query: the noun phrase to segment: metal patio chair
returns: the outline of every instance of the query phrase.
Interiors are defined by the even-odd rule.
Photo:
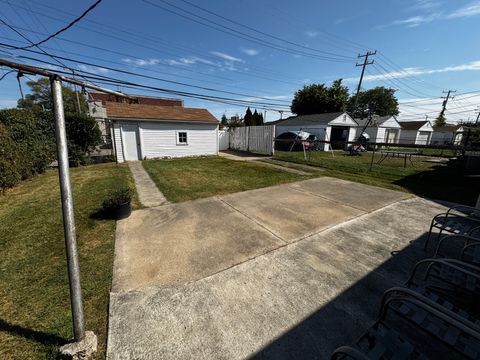
[[[473,265],[480,267],[480,238],[462,235],[449,235],[441,238],[438,243],[434,254],[434,258],[448,257],[455,258]],[[460,248],[456,254],[452,254],[451,248],[445,250],[446,247],[454,243],[460,243]],[[448,255],[445,253],[448,252]]]
[[[366,331],[352,347],[340,347],[332,354],[331,359],[369,359],[373,360],[388,359],[400,360],[405,359],[428,359],[423,350],[419,349],[413,342],[423,343],[418,339],[421,333],[423,338],[431,338],[445,345],[445,349],[450,349],[465,358],[480,359],[480,332],[476,329],[471,327],[467,320],[452,312],[446,310],[431,300],[412,290],[398,287],[389,290],[383,295],[378,317],[373,326]],[[395,313],[397,317],[405,322],[401,324],[397,321],[387,320],[387,314],[391,312]],[[411,327],[405,327],[406,323]]]
[[[424,250],[426,250],[434,228],[440,229],[437,237],[438,241],[443,231],[448,232],[453,234],[471,236],[480,236],[480,209],[468,206],[458,205],[448,209],[447,212],[436,215],[432,220],[428,235],[424,245]]]

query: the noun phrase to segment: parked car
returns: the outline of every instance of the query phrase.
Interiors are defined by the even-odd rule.
[[[303,149],[308,150],[310,146],[310,140],[309,142],[310,133],[302,131],[289,131],[281,134],[275,138],[275,150],[282,151],[303,151]]]

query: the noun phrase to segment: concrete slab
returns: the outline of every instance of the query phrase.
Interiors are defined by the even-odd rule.
[[[312,195],[305,192],[296,190],[293,186],[297,186],[300,190],[302,182],[298,182],[289,189],[289,185],[283,185],[223,196],[222,200],[249,217],[286,241],[292,242],[362,214],[363,211],[331,201],[327,199]]]
[[[328,177],[322,177],[302,182],[292,183],[291,187],[295,189],[304,191],[349,206],[366,211],[371,211],[400,200],[413,197],[409,194],[400,192],[363,184],[347,181],[340,179]]]
[[[164,196],[158,189],[153,181],[143,167],[141,161],[129,161],[128,164],[134,178],[135,183],[138,196],[141,204],[146,207],[152,207],[157,206],[168,203],[167,199]]]
[[[142,288],[148,286],[169,284],[199,279],[247,260],[284,245],[286,243],[215,197],[136,211],[128,218],[117,222],[114,269],[113,292]]]
[[[415,198],[402,201],[363,215],[322,232],[265,254],[197,281],[171,286],[152,287],[136,291],[117,293],[111,295],[108,349],[107,359],[176,359],[185,358],[208,359],[242,359],[246,358],[277,359],[309,358],[327,359],[336,347],[351,342],[373,322],[381,294],[386,288],[405,282],[411,261],[424,257],[419,240],[428,229],[430,218],[442,209],[436,204]],[[408,230],[396,234],[402,227]]]

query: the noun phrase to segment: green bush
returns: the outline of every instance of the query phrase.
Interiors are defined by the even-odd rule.
[[[0,189],[2,190],[15,185],[21,180],[29,178],[44,171],[48,165],[54,158],[54,151],[53,130],[47,116],[40,116],[25,110],[9,109],[0,111]]]
[[[113,191],[110,195],[103,200],[102,204],[102,208],[105,210],[111,209],[112,208],[117,207],[126,203],[131,202],[133,192],[131,188],[129,187],[124,187]]]

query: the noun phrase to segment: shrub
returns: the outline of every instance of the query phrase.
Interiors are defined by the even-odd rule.
[[[131,202],[132,196],[132,189],[128,187],[123,187],[125,188],[121,188],[114,191],[102,201],[102,207],[105,211],[112,208],[117,207],[126,203]]]

